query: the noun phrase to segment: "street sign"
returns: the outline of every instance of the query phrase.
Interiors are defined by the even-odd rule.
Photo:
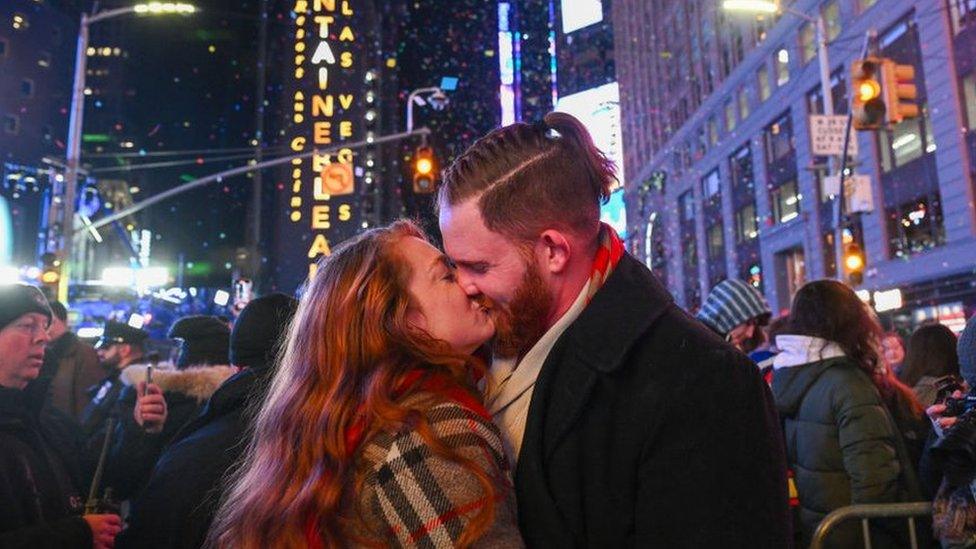
[[[844,130],[847,125],[847,115],[810,115],[810,134],[812,154],[816,156],[842,156],[844,144]],[[858,151],[856,134],[852,128],[848,146],[848,157],[856,156]]]
[[[845,211],[850,213],[861,212],[870,212],[874,210],[873,198],[873,194],[870,177],[866,175],[853,175],[848,177],[845,183]],[[824,197],[839,194],[839,176],[834,175],[825,177],[823,181],[822,190]]]

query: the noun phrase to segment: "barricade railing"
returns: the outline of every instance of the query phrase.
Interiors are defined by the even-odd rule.
[[[810,549],[823,549],[825,539],[834,528],[843,523],[852,520],[861,520],[861,525],[865,549],[872,549],[869,525],[870,519],[885,518],[905,518],[908,522],[909,533],[912,549],[918,549],[918,530],[916,526],[916,517],[931,517],[932,509],[931,502],[912,502],[908,503],[880,504],[861,504],[848,506],[837,509],[827,515],[820,523],[814,533]]]

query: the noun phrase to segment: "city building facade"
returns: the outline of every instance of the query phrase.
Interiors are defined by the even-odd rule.
[[[787,311],[793,294],[805,281],[836,276],[834,196],[825,190],[824,179],[837,161],[811,153],[810,115],[824,113],[814,24],[790,13],[764,18],[721,10],[720,3],[709,0],[669,1],[616,0],[614,11],[617,74],[620,81],[631,250],[661,274],[681,304],[694,311],[710,288],[726,277],[748,281],[764,293],[775,311]],[[863,281],[855,286],[885,317],[914,324],[936,318],[955,327],[976,304],[976,210],[974,206],[976,149],[976,5],[966,0],[795,0],[788,7],[810,17],[823,16],[827,32],[832,96],[836,115],[848,113],[851,64],[866,50],[915,69],[920,115],[882,130],[857,132],[850,165],[856,174],[870,177],[871,208],[848,216],[844,237],[860,244],[867,258]]]
[[[68,124],[68,111],[77,21],[70,11],[32,0],[12,0],[0,4],[0,178],[0,265],[33,265],[37,259],[38,232],[46,211],[44,194],[49,187],[50,167],[43,158],[63,158]]]

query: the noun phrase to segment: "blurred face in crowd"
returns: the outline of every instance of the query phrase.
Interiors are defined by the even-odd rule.
[[[882,339],[883,352],[886,363],[890,365],[897,365],[903,363],[905,356],[905,351],[900,339],[898,337],[891,335],[887,335]]]
[[[751,320],[736,326],[728,333],[727,338],[730,343],[738,349],[748,353],[751,349],[746,349],[746,343],[751,341],[756,334],[756,331],[760,329],[753,320]]]
[[[446,252],[456,264],[459,283],[468,296],[482,301],[490,311],[497,331],[493,351],[496,356],[507,358],[518,356],[528,350],[546,331],[553,302],[548,286],[531,250],[526,250],[502,235],[487,228],[478,209],[477,200],[470,200],[461,204],[441,207],[440,224]]]
[[[53,341],[61,337],[67,330],[66,324],[55,315],[51,318],[51,324],[48,331],[51,341]]]
[[[45,345],[49,342],[48,327],[48,318],[44,315],[37,313],[28,313],[20,317],[0,330],[0,386],[17,389],[22,389],[32,380],[38,376],[44,359]]]
[[[120,370],[135,362],[141,355],[134,346],[124,343],[115,343],[97,349],[98,356],[102,367],[108,370]]]
[[[458,283],[455,269],[446,256],[429,244],[418,238],[410,236],[402,239],[398,244],[398,251],[409,264],[411,273],[408,288],[413,304],[408,312],[407,320],[413,325],[425,331],[433,337],[447,342],[457,351],[471,353],[490,339],[494,333],[494,326],[485,307],[476,300],[468,296]]]

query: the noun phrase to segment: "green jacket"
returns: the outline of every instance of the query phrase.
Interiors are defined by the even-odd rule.
[[[783,423],[788,462],[794,473],[799,499],[799,522],[796,526],[803,546],[807,544],[820,521],[831,511],[852,504],[915,501],[913,469],[905,456],[904,448],[892,419],[871,379],[851,360],[844,356],[811,363],[777,369],[773,375],[772,390]],[[860,526],[856,521],[836,531],[828,546],[845,547],[860,546]],[[893,536],[901,536],[883,523],[872,529],[872,540],[883,546]]]

